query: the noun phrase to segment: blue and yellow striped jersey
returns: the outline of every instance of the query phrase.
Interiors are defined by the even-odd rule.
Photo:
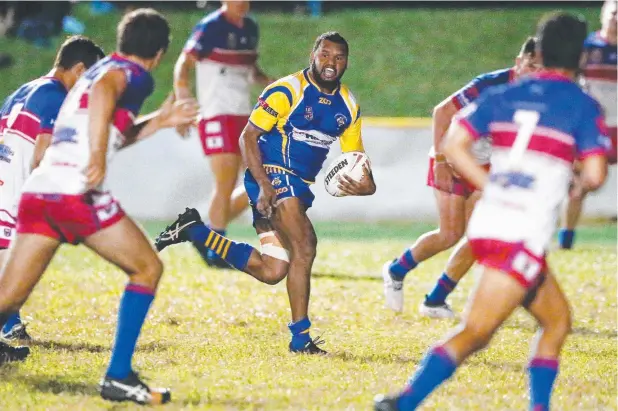
[[[322,93],[309,77],[306,69],[281,79],[268,86],[262,93],[250,117],[250,123],[266,132],[258,140],[264,166],[285,170],[309,182],[313,182],[327,156],[331,144],[339,138],[342,152],[357,151],[364,151],[361,135],[361,121],[360,108],[350,90],[341,83],[332,94]]]

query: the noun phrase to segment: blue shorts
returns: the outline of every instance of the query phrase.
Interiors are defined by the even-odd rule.
[[[315,197],[311,190],[308,183],[299,177],[281,170],[277,170],[277,172],[267,172],[267,174],[276,192],[277,197],[277,201],[288,198],[294,197],[298,198],[307,209],[311,207]],[[262,215],[256,208],[258,198],[260,190],[258,184],[248,169],[246,169],[244,179],[244,184],[249,200],[250,205],[252,209],[254,226],[258,220],[267,220],[266,216]]]

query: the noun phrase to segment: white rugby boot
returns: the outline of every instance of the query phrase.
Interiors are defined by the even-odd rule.
[[[453,319],[457,318],[457,316],[450,307],[448,303],[436,304],[429,304],[426,297],[424,301],[420,304],[419,309],[421,315],[431,318],[442,319]]]
[[[402,312],[404,303],[403,288],[403,281],[393,279],[390,273],[390,267],[391,261],[388,261],[383,265],[382,274],[384,286],[385,302],[386,307],[397,312]]]

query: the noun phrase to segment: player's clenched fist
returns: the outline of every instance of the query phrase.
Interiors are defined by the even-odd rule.
[[[199,112],[199,105],[195,99],[189,98],[176,101],[173,93],[171,93],[160,108],[159,119],[163,127],[173,127],[190,125],[196,122]]]
[[[272,215],[273,208],[275,207],[277,198],[275,190],[271,184],[266,184],[260,187],[260,192],[258,196],[257,205],[257,209],[260,213],[268,218]]]

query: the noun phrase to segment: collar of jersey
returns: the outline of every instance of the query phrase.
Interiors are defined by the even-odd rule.
[[[116,52],[113,52],[110,56],[113,60],[122,61],[130,64],[137,67],[144,72],[148,72],[147,71],[142,65],[133,61],[122,56]]]
[[[538,79],[559,81],[572,82],[573,80],[567,76],[564,75],[560,73],[554,71],[552,70],[544,69],[540,71],[532,74],[531,76]]]
[[[306,80],[312,85],[321,93],[327,95],[335,95],[339,90],[341,85],[340,81],[337,86],[333,91],[332,93],[326,93],[322,92],[320,88],[311,78],[308,74],[309,68],[305,68],[307,69],[303,70],[303,74]]]

